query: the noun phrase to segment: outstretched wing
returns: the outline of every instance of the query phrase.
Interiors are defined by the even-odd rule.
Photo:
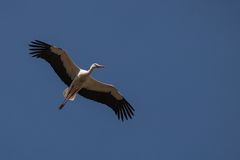
[[[130,118],[131,119],[134,115],[134,109],[127,101],[117,90],[114,86],[109,84],[103,83],[94,79],[91,77],[89,77],[84,85],[84,86],[78,93],[82,96],[84,97],[95,101],[106,105],[110,107],[115,113],[118,117],[118,119],[124,120],[124,118],[126,119]]]
[[[59,48],[38,40],[34,40],[36,41],[33,41],[29,44],[32,57],[41,58],[45,60],[49,63],[60,78],[65,84],[69,86],[76,75],[77,75],[80,70],[80,68],[73,63],[73,62],[66,52],[60,48]]]

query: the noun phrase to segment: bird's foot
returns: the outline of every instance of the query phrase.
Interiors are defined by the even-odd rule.
[[[63,102],[61,105],[60,103],[59,110],[61,110],[63,108],[65,104]]]

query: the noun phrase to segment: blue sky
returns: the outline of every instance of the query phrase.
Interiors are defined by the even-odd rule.
[[[172,0],[168,1],[146,0],[117,0],[51,1],[46,0],[36,1],[25,0],[19,1],[1,0],[0,5],[0,15],[1,23],[0,27],[1,57],[0,70],[1,74],[0,141],[0,159],[8,160],[77,159],[109,159],[120,160],[124,159],[153,160],[236,160],[240,159],[240,115],[240,87],[239,82],[240,54],[240,1],[186,1]],[[93,76],[99,80],[114,84],[124,95],[136,110],[136,115],[133,120],[124,122],[118,121],[113,112],[108,108],[79,96],[76,101],[69,103],[64,110],[59,111],[57,107],[63,99],[62,92],[66,87],[55,74],[48,64],[41,60],[31,58],[28,54],[28,42],[37,39],[45,41],[65,49],[80,67],[87,69],[94,61],[105,65],[105,69],[96,71]]]

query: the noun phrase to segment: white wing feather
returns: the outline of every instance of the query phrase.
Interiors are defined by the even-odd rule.
[[[85,88],[89,90],[95,91],[108,93],[108,92],[118,100],[122,100],[123,98],[119,91],[113,86],[114,85],[104,83],[97,80],[96,80],[90,76],[86,81],[84,84],[84,88]]]

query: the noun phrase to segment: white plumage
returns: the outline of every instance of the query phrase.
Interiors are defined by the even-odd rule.
[[[80,68],[73,62],[69,56],[63,49],[59,48],[38,40],[34,40],[29,44],[32,56],[37,58],[41,58],[47,61],[52,67],[57,74],[61,79],[68,87],[64,90],[63,94],[65,99],[58,109],[62,109],[69,100],[71,101],[75,100],[76,94],[78,94],[84,97],[106,105],[113,109],[118,118],[123,120],[125,119],[132,118],[134,114],[134,109],[125,99],[120,93],[113,85],[104,83],[96,80],[90,76],[94,69],[101,68],[105,67],[96,63],[92,64],[88,70],[84,70]]]

